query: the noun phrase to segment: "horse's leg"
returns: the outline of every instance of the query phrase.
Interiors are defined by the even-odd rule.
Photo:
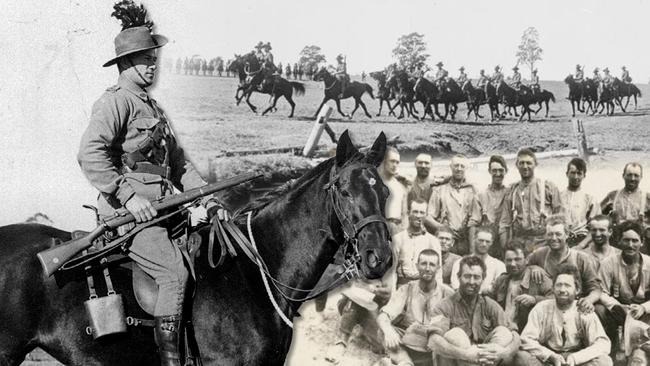
[[[536,116],[541,109],[542,109],[542,101],[539,101],[538,103],[538,107],[536,111],[534,111],[534,113]]]
[[[359,107],[359,100],[356,96],[355,98],[354,96],[355,106],[352,111],[348,117],[350,119],[352,119],[353,116],[356,111]]]
[[[380,104],[378,113],[376,115],[377,117],[381,115],[381,112],[384,100],[383,98],[380,98]]]
[[[295,104],[295,103],[292,98],[291,94],[285,94],[285,99],[287,100],[291,107],[291,112],[289,116],[287,117],[291,118],[294,116]]]
[[[574,100],[570,100],[572,108],[572,117],[575,117],[575,103],[574,105],[575,101]]]
[[[275,108],[278,98],[279,100],[280,95],[275,94],[271,96],[273,99],[272,101],[266,109],[262,112],[262,116],[263,116],[268,112]]]
[[[392,108],[389,99],[386,99],[386,104],[388,105],[389,111],[388,115],[390,118],[391,114],[393,117],[396,117],[395,112],[394,114],[394,109],[396,105],[396,103]]]
[[[257,112],[256,106],[255,106],[250,102],[250,98],[252,94],[252,89],[246,96],[246,102],[250,108],[254,113],[258,113]]]
[[[635,92],[634,97],[635,108],[633,109],[637,110],[637,95]]]
[[[628,95],[626,101],[625,108],[627,108],[629,104],[630,99],[630,95]]]
[[[316,117],[317,118],[320,111],[325,104],[330,98],[326,95],[325,95],[315,114],[313,117],[315,121]]]
[[[364,111],[365,114],[370,120],[372,117],[368,111],[365,104],[362,100],[360,96],[357,103],[361,105],[361,106]]]
[[[344,117],[351,117],[347,115],[341,110],[340,102],[340,99],[336,98],[334,99],[337,107],[338,112]]]

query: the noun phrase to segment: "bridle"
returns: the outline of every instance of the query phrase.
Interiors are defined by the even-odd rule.
[[[220,239],[224,236],[225,232],[231,230],[232,237],[249,259],[259,267],[261,276],[269,298],[278,314],[285,324],[292,328],[292,323],[284,313],[277,303],[269,285],[272,284],[278,294],[288,302],[303,302],[313,299],[345,282],[359,277],[359,266],[362,260],[358,245],[358,237],[362,230],[372,223],[378,223],[383,224],[387,234],[389,230],[385,220],[381,215],[374,214],[363,218],[355,223],[343,210],[341,204],[341,195],[337,184],[344,168],[338,173],[332,168],[329,182],[322,187],[327,193],[336,217],[340,224],[343,232],[343,243],[339,243],[339,248],[343,245],[345,258],[342,271],[329,283],[321,288],[301,289],[290,286],[273,277],[270,273],[266,264],[257,249],[251,227],[252,212],[247,213],[248,240],[232,222],[227,222],[217,229]],[[302,297],[290,297],[285,290],[293,291],[306,294]],[[218,220],[214,220],[212,231],[214,227],[222,225]],[[211,244],[208,251],[209,260],[212,260]],[[363,164],[369,167],[375,167],[370,164]],[[386,240],[391,241],[387,236]]]

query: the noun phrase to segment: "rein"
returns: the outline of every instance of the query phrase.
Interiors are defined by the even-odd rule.
[[[247,221],[248,239],[230,220],[222,223],[216,218],[211,229],[208,251],[208,259],[211,267],[214,268],[223,262],[227,248],[228,252],[234,257],[236,253],[228,237],[228,233],[252,262],[258,266],[268,296],[274,308],[284,323],[293,329],[292,321],[287,317],[279,306],[269,286],[269,281],[282,298],[289,302],[304,302],[317,297],[347,281],[359,277],[358,266],[362,259],[358,247],[358,234],[368,225],[376,222],[384,224],[388,233],[388,228],[384,218],[379,215],[371,215],[362,219],[355,224],[343,211],[340,204],[340,194],[335,183],[340,179],[340,174],[335,174],[332,169],[330,181],[322,187],[327,191],[335,214],[343,229],[344,242],[339,244],[344,246],[346,255],[343,272],[338,274],[327,286],[313,294],[317,288],[303,289],[292,287],[278,280],[271,275],[264,260],[258,252],[251,226],[252,211],[247,212]],[[221,257],[215,266],[213,262],[213,231],[221,243]],[[307,295],[298,298],[289,296],[284,290],[299,292]]]
[[[334,82],[328,87],[325,81],[324,89],[326,90],[329,90],[335,86],[338,82],[338,79],[336,78],[334,78]]]

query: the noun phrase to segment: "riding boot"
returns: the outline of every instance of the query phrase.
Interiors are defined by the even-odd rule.
[[[181,329],[181,315],[173,315],[169,316],[155,317],[155,322],[154,337],[158,347],[161,364],[161,366],[181,366],[180,353],[179,349]]]

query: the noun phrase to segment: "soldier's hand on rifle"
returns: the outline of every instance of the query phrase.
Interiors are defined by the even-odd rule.
[[[137,194],[135,194],[126,202],[125,207],[134,217],[138,223],[148,221],[152,219],[157,215],[157,211],[152,205],[150,201],[143,197]]]

